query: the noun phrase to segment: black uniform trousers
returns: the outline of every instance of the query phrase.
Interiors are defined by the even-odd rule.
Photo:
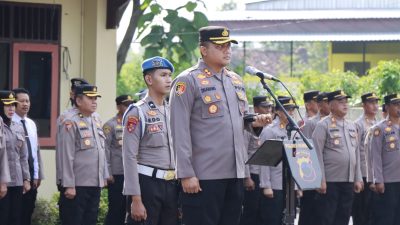
[[[263,195],[261,198],[261,212],[262,224],[265,225],[281,225],[282,223],[284,207],[284,191],[282,190],[273,190],[273,198],[269,198]]]
[[[251,174],[251,179],[254,181],[255,185],[255,189],[250,191],[244,190],[243,212],[242,215],[240,224],[243,225],[261,225],[260,203],[261,195],[259,184],[259,175],[257,174]]]
[[[35,188],[33,188],[33,182],[31,182],[31,187],[30,191],[24,194],[22,200],[23,201],[22,208],[22,225],[31,225],[32,214],[33,214],[37,197],[37,189]]]
[[[318,193],[316,191],[312,190],[306,190],[308,191],[303,191],[303,195],[301,199],[300,200],[300,206],[299,221],[298,225],[318,225],[315,221],[315,214],[316,206],[315,208],[316,201],[315,203],[316,196]]]
[[[400,182],[396,182],[394,183],[385,183],[385,190],[383,194],[373,193],[372,211],[372,225],[396,225],[400,224]]]
[[[126,212],[125,214],[126,198],[122,193],[123,189],[124,177],[123,175],[113,175],[114,179],[114,183],[108,185],[108,212],[106,218],[105,224],[108,225],[124,225],[125,218]]]
[[[205,180],[200,180],[200,186],[202,191],[195,194],[182,193],[183,224],[188,225],[238,225],[240,222],[240,217],[244,194],[243,191],[244,186],[243,183],[243,179],[233,178],[231,179]]]
[[[76,195],[74,199],[67,199],[64,194],[65,187],[60,197],[60,210],[59,210],[61,222],[62,225],[96,225],[98,216],[100,197],[101,187],[76,187]]]
[[[14,187],[7,187],[7,192],[6,196],[1,199],[0,200],[0,225],[21,225],[22,203],[23,194],[23,190],[22,186],[18,186]]]
[[[363,178],[364,182],[364,189],[363,191],[359,193],[355,193],[354,197],[352,213],[353,223],[355,225],[372,225],[371,221],[372,217],[371,212],[371,205],[372,201],[373,193],[369,188],[369,183],[367,182],[365,177]]]
[[[353,196],[354,184],[349,182],[327,182],[327,189],[326,194],[319,194],[316,201],[317,223],[319,225],[348,225],[350,219],[353,201]]]
[[[141,190],[141,196],[143,204],[146,210],[147,216],[146,221],[142,221],[138,222],[133,220],[131,216],[131,205],[132,201],[131,196],[127,196],[126,213],[126,224],[131,225],[176,225],[178,218],[178,195],[177,180],[172,180],[168,181],[140,174],[139,175],[139,182]]]

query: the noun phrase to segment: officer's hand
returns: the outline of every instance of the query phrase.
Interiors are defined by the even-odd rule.
[[[359,192],[363,191],[363,186],[364,188],[363,182],[358,181],[354,183],[354,192],[357,193],[361,193]]]
[[[297,198],[299,198],[303,197],[303,191],[301,190],[297,190],[296,192]]]
[[[255,190],[255,184],[253,180],[249,177],[245,178],[244,182],[244,186],[247,191],[250,191]]]
[[[376,186],[376,192],[380,194],[383,194],[385,192],[385,188],[384,183],[377,183]]]
[[[2,199],[7,193],[7,185],[4,183],[0,183],[0,199]]]
[[[26,180],[23,182],[23,194],[24,194],[30,191],[31,187],[30,182]]]
[[[182,178],[181,180],[182,186],[184,193],[187,193],[192,194],[197,193],[202,190],[199,184],[199,181],[197,177],[191,177],[187,178]]]
[[[274,197],[273,190],[270,188],[267,188],[263,189],[263,194],[268,198],[273,198]]]
[[[372,182],[369,186],[369,189],[374,192],[376,192],[376,185],[373,183]]]
[[[131,213],[131,218],[136,221],[140,221],[148,219],[147,218],[147,213],[145,208],[142,202],[141,197],[142,196],[137,195],[136,196],[132,196]]]
[[[114,183],[115,181],[114,177],[113,176],[109,176],[111,177],[107,178],[107,184],[109,185]]]
[[[67,199],[74,199],[76,195],[76,189],[73,187],[69,187],[65,190],[64,194]]]
[[[325,181],[322,181],[321,186],[321,188],[317,189],[317,192],[321,194],[326,194],[327,185]]]
[[[255,116],[254,117],[254,121],[252,122],[252,126],[255,127],[263,127],[271,123],[272,122],[272,118],[271,114],[260,114]]]
[[[34,179],[32,187],[33,189],[37,189],[40,185],[41,184],[41,180],[39,179]]]

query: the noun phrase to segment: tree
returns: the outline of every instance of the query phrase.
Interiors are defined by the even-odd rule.
[[[199,3],[205,4],[200,0],[189,1],[184,5],[173,10],[164,8],[154,0],[144,0],[141,4],[139,0],[134,0],[132,15],[127,31],[121,44],[118,50],[117,59],[117,73],[120,74],[122,66],[125,62],[130,45],[136,32],[137,32],[136,38],[139,39],[144,35],[141,41],[141,45],[145,48],[144,58],[146,58],[158,55],[166,57],[175,65],[184,65],[188,67],[196,57],[195,49],[198,47],[198,29],[204,26],[208,25],[208,18],[202,13],[195,10]],[[193,18],[190,20],[181,16],[186,10]],[[162,24],[158,23],[153,19],[156,17],[162,17]],[[147,34],[143,34],[149,30],[151,31]]]
[[[372,76],[374,78],[371,82],[375,84],[378,84],[379,90],[379,94],[383,96],[384,95],[395,93],[399,93],[400,91],[400,60],[392,60],[390,61],[380,61],[377,66],[373,68],[368,72],[368,76]]]

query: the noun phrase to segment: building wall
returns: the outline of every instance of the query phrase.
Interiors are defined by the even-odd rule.
[[[114,100],[116,96],[116,54],[117,50],[116,37],[116,30],[112,29],[106,30],[106,0],[32,0],[28,1],[20,0],[10,0],[16,2],[22,2],[52,4],[62,4],[62,10],[61,47],[60,52],[61,57],[64,49],[68,47],[71,60],[67,73],[62,72],[62,59],[60,65],[60,86],[59,113],[68,108],[69,100],[70,78],[77,77],[82,77],[98,86],[98,89],[102,96],[98,101],[98,111],[104,122],[115,114]],[[46,178],[39,189],[39,197],[49,198],[57,191],[55,177],[55,149],[42,149],[42,154],[44,165],[44,172]]]

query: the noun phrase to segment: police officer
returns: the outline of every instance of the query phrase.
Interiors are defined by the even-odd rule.
[[[108,163],[108,170],[110,174],[110,178],[108,180],[108,211],[105,224],[108,225],[123,225],[125,220],[125,208],[126,204],[125,200],[126,198],[122,195],[124,179],[123,173],[122,148],[122,133],[123,135],[122,117],[126,110],[133,101],[132,97],[128,95],[120,95],[115,99],[118,112],[116,116],[107,121],[103,127],[103,130],[106,136],[105,151],[106,149],[106,156]]]
[[[244,181],[244,189],[245,187],[243,206],[243,213],[241,219],[241,225],[257,225],[261,224],[260,200],[260,196],[259,179],[260,167],[255,165],[246,165],[246,177]],[[254,112],[258,114],[271,114],[272,112],[273,102],[265,96],[254,96],[253,99]],[[250,158],[260,146],[259,136],[245,130],[245,145],[247,148],[248,157]]]
[[[312,118],[306,121],[304,126],[302,129],[303,133],[307,138],[311,139],[315,128],[317,123],[326,116],[330,115],[330,107],[328,102],[327,93],[325,92],[320,92],[318,95],[316,100],[318,105],[319,110],[317,114]],[[312,190],[303,191],[303,196],[301,199],[299,219],[299,225],[311,225],[315,224],[315,202],[314,200],[316,196],[316,191]]]
[[[7,183],[10,182],[10,177],[7,153],[5,146],[4,126],[2,117],[0,117],[0,199],[1,199],[6,195],[7,191]]]
[[[261,199],[261,210],[262,224],[275,225],[281,225],[283,216],[284,206],[284,193],[282,185],[282,161],[275,167],[265,166],[261,166],[260,179],[260,185],[263,195]],[[286,128],[288,124],[288,120],[282,109],[277,104],[276,109],[276,116],[272,124],[264,128],[260,136],[260,140],[262,143],[269,139],[287,140],[288,136]],[[294,115],[295,108],[297,107],[294,103],[293,98],[282,96],[278,98],[278,100],[286,110],[290,116]]]
[[[159,56],[147,59],[141,64],[145,82],[148,87],[148,94],[136,104],[130,106],[123,118],[124,129],[123,136],[123,161],[125,182],[124,189],[124,195],[128,196],[127,213],[126,224],[176,225],[177,221],[178,205],[177,207],[178,196],[175,172],[175,153],[171,143],[171,136],[169,107],[165,99],[166,96],[170,91],[172,81],[171,76],[174,70],[173,65],[166,59]]]
[[[342,91],[338,90],[328,93],[327,95],[331,110],[331,114],[318,122],[312,136],[313,143],[318,156],[322,174],[322,182],[321,187],[318,191],[320,194],[316,204],[318,214],[318,218],[317,224],[324,225],[347,225],[350,218],[353,199],[353,190],[357,193],[361,191],[363,187],[360,166],[360,160],[358,146],[357,130],[354,123],[345,119],[348,109],[348,100],[349,96]]]
[[[400,135],[399,131],[400,113],[400,94],[391,94],[384,97],[385,104],[387,109],[388,117],[380,122],[370,130],[373,132],[371,143],[371,157],[373,161],[372,167],[373,169],[373,181],[375,184],[375,190],[376,192],[373,197],[372,210],[372,225],[392,225],[399,224],[400,196],[400,173],[398,172],[400,165]]]
[[[360,161],[360,166],[364,184],[364,188],[362,192],[355,194],[354,198],[352,214],[353,220],[354,225],[366,225],[370,224],[370,203],[372,199],[372,194],[369,189],[369,185],[367,181],[367,157],[368,155],[364,145],[366,137],[367,132],[371,126],[373,126],[377,122],[376,118],[379,108],[378,102],[379,98],[374,92],[370,92],[362,95],[361,98],[364,112],[355,122],[357,130],[359,143]]]
[[[71,106],[61,113],[57,120],[56,124],[57,128],[56,139],[56,160],[61,159],[59,143],[60,143],[62,138],[57,135],[60,134],[60,130],[64,128],[63,125],[64,120],[69,118],[76,114],[77,112],[74,101],[75,91],[76,87],[81,85],[88,84],[89,84],[85,79],[79,78],[73,78],[69,81],[71,81],[71,86],[69,94],[69,100],[71,104]],[[62,165],[62,163],[57,161],[56,166],[56,182],[60,190],[61,179],[62,173],[62,167],[58,167]]]
[[[0,115],[4,123],[5,146],[7,153],[9,169],[11,180],[7,184],[7,194],[0,201],[0,220],[2,224],[11,225],[21,225],[22,205],[22,199],[23,195],[30,190],[30,178],[27,154],[28,153],[23,129],[20,125],[12,121],[12,117],[15,112],[15,108],[16,102],[14,92],[2,90],[0,93]]]
[[[300,125],[302,126],[308,120],[315,116],[318,112],[317,95],[318,97],[319,91],[315,90],[310,90],[312,91],[308,91],[303,94],[303,98],[305,106],[305,112],[304,121],[300,121]]]
[[[183,191],[182,199],[183,223],[187,225],[204,224],[224,224],[235,225],[239,224],[243,197],[243,179],[245,175],[245,161],[247,157],[244,142],[243,131],[246,125],[250,130],[250,125],[261,127],[269,122],[270,117],[266,115],[257,115],[254,122],[244,125],[243,117],[247,112],[247,100],[243,82],[239,75],[225,68],[229,64],[231,56],[231,43],[238,43],[229,37],[229,31],[226,27],[210,26],[200,28],[200,50],[202,57],[197,65],[181,73],[173,82],[173,89],[170,95],[172,136],[174,148],[177,153],[177,175],[181,180]]]
[[[59,137],[61,137],[59,145],[60,151],[59,158],[56,162],[61,162],[62,164],[58,166],[62,169],[61,180],[62,190],[60,198],[60,217],[63,225],[74,225],[79,224],[92,225],[96,224],[98,212],[101,187],[105,186],[105,181],[108,177],[108,172],[106,164],[105,149],[105,137],[102,128],[102,124],[93,114],[97,108],[97,98],[102,96],[98,94],[96,86],[88,85],[81,85],[75,88],[74,102],[76,103],[76,112],[68,118],[65,118],[62,124],[63,128],[59,130]]]

